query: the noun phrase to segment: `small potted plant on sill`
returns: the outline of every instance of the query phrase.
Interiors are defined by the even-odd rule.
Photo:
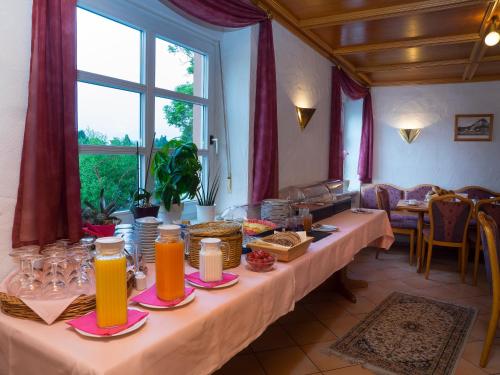
[[[136,148],[137,168],[137,180],[138,184],[137,188],[131,195],[131,204],[130,209],[135,219],[152,216],[153,217],[157,217],[159,210],[160,206],[152,203],[151,201],[152,193],[146,190],[151,162],[151,154],[153,150],[153,144],[151,146],[150,153],[146,165],[146,174],[144,184],[144,188],[139,187],[140,175],[139,147],[137,142]],[[155,136],[153,136],[153,143],[154,143]]]
[[[220,180],[219,170],[212,182],[210,179],[210,173],[208,176],[207,184],[207,188],[205,189],[202,182],[200,184],[196,194],[197,202],[197,220],[200,222],[210,222],[215,220],[215,208],[216,210],[215,201],[219,190]]]
[[[144,188],[138,188],[132,195],[132,203],[130,209],[135,219],[146,217],[157,217],[159,210],[160,206],[155,204],[151,203],[152,194]]]
[[[84,225],[83,229],[87,234],[98,237],[114,236],[115,226],[121,222],[120,219],[112,215],[117,209],[115,200],[108,204],[107,205],[104,195],[104,190],[103,187],[100,191],[99,201],[97,207],[86,200],[84,203],[86,207],[82,210],[82,218]]]
[[[183,206],[182,201],[185,199],[193,199],[196,195],[197,190],[200,182],[199,173],[201,170],[201,165],[198,159],[197,148],[194,143],[185,143],[178,139],[172,139],[165,144],[155,155],[152,161],[152,171],[156,180],[155,194],[162,202],[166,211],[166,222],[174,222],[180,220],[182,213]]]

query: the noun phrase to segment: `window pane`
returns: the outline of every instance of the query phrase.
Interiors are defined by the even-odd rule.
[[[166,41],[162,39],[156,38],[156,87],[201,97],[205,97],[204,92],[204,66],[205,56],[188,49]]]
[[[198,148],[204,148],[204,122],[205,110],[204,106],[194,104],[182,101],[168,99],[156,97],[155,104],[155,146],[160,147],[173,138],[179,138],[186,142],[194,142]]]
[[[137,187],[137,160],[135,155],[106,155],[80,154],[80,159],[81,197],[82,205],[85,206],[85,200],[94,205],[98,205],[101,187],[105,189],[105,196],[107,204],[115,200],[119,209],[128,208],[130,195]]]
[[[132,28],[85,10],[77,8],[77,65],[78,69],[94,73],[113,77],[135,82],[140,82],[141,44],[141,31]]]
[[[126,146],[135,147],[138,140],[141,144],[140,131],[140,94],[81,82],[78,82],[78,117],[79,139],[79,144],[105,145]]]

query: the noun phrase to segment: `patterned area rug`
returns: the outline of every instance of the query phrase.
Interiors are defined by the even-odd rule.
[[[332,352],[352,362],[361,363],[367,368],[380,374],[417,375],[445,375],[453,373],[470,330],[475,320],[476,313],[475,309],[406,294],[394,292],[348,333],[331,346]]]

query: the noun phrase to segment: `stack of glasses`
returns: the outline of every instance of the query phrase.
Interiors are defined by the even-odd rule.
[[[46,246],[39,255],[39,248],[34,246],[25,247],[11,252],[10,254],[18,265],[18,271],[8,280],[7,291],[10,295],[26,299],[58,299],[85,294],[93,294],[95,289],[94,272],[91,261],[92,257],[91,253],[92,241],[85,238],[77,244],[70,244],[69,240],[58,240],[57,243]]]
[[[155,262],[155,241],[158,235],[158,226],[163,222],[154,217],[143,217],[135,220],[135,230],[137,235],[138,241],[138,246],[140,247],[143,259],[146,263],[151,263]]]

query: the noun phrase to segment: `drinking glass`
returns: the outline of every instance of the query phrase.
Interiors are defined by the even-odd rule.
[[[68,249],[70,247],[71,243],[72,242],[68,239],[60,239],[56,241],[56,246],[62,249]]]
[[[89,294],[91,287],[91,280],[87,272],[86,268],[84,268],[84,264],[90,256],[88,252],[82,247],[72,248],[70,255],[71,260],[76,264],[75,268],[71,272],[69,276],[70,277],[69,286],[71,291],[75,294]]]
[[[65,268],[63,266],[66,262],[66,258],[58,256],[49,256],[45,258],[45,262],[48,266],[49,271],[45,273],[46,279],[45,285],[43,287],[43,296],[47,299],[56,299],[65,298],[67,294],[66,284],[64,280],[64,273],[60,270]]]
[[[289,231],[299,231],[303,230],[303,218],[300,216],[292,216],[287,218],[286,218],[285,222],[286,230]]]
[[[304,214],[302,218],[303,218],[303,228],[305,232],[310,231],[312,230],[312,226],[313,218],[312,214],[308,213],[306,214]]]
[[[10,254],[13,258],[18,264],[19,268],[14,276],[10,278],[7,287],[9,294],[13,295],[17,295],[21,286],[25,284],[29,275],[29,259],[27,255],[32,255],[25,253],[19,252],[16,254]]]
[[[23,262],[25,267],[28,267],[23,280],[17,293],[17,297],[22,298],[31,299],[36,298],[40,296],[40,291],[42,284],[40,277],[35,268],[35,263],[41,261],[44,257],[40,255],[27,255],[29,254],[21,256],[21,262]]]

